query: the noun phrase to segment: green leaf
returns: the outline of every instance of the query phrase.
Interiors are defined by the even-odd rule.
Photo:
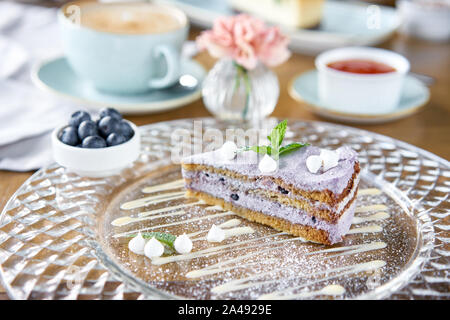
[[[290,144],[289,144],[280,148],[279,150],[279,154],[280,156],[283,154],[287,154],[295,150],[297,150],[301,148],[309,145],[309,143],[292,143]]]
[[[284,138],[287,127],[287,120],[283,120],[283,121],[279,123],[276,127],[274,127],[270,135],[270,139],[272,150],[272,154],[275,156],[276,160],[278,158],[279,150],[280,147]]]
[[[144,232],[140,234],[142,235],[142,237],[146,239],[155,238],[159,241],[165,244],[171,248],[174,248],[174,242],[176,238],[177,237],[173,235],[168,233],[158,232]],[[132,235],[128,235],[128,237],[134,237],[138,235],[136,234],[130,234]]]
[[[260,154],[266,154],[271,155],[272,151],[272,148],[269,146],[253,146],[251,147],[247,147],[243,150],[246,151],[253,151]]]
[[[279,156],[290,153],[290,152],[301,148],[310,144],[306,143],[292,143],[287,145],[283,147],[281,146],[284,139],[287,128],[287,120],[284,120],[271,130],[271,134],[267,137],[271,144],[270,146],[257,146],[245,147],[240,151],[253,151],[260,154],[267,154],[276,160],[278,160]]]

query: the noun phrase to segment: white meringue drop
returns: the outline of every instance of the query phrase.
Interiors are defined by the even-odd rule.
[[[317,173],[322,165],[322,160],[320,156],[316,155],[310,155],[306,160],[306,165],[308,169],[311,173]]]
[[[219,227],[213,224],[209,231],[207,237],[207,241],[210,242],[222,242],[225,238],[225,231]]]
[[[146,244],[144,248],[144,252],[145,256],[149,258],[156,257],[160,257],[164,252],[164,246],[155,238],[151,238]]]
[[[259,163],[258,168],[262,173],[270,173],[276,171],[278,166],[277,162],[271,157],[268,155],[266,153]]]
[[[219,150],[220,152],[220,153],[225,160],[231,160],[235,158],[236,154],[236,153],[238,149],[235,143],[231,141],[226,141]]]
[[[140,232],[139,231],[138,235],[129,241],[128,246],[129,250],[136,254],[140,255],[144,254],[144,249],[146,242],[144,238],[142,236]]]
[[[175,241],[174,240],[174,245],[175,249],[178,253],[183,254],[191,252],[193,244],[189,237],[185,234],[182,235],[177,237]]]
[[[321,149],[320,158],[322,159],[323,165],[323,170],[326,171],[332,168],[337,166],[339,161],[339,155],[336,151],[324,149]]]

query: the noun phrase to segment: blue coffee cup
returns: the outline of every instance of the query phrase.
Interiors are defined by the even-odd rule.
[[[154,89],[160,89],[168,87],[176,83],[180,75],[180,57],[183,44],[187,38],[189,26],[186,15],[180,10],[174,7],[144,3],[121,3],[125,11],[130,9],[137,10],[131,6],[146,6],[146,9],[163,11],[179,20],[179,28],[162,32],[136,33],[128,33],[101,31],[83,25],[80,19],[86,4],[96,5],[95,10],[101,13],[102,7],[113,4],[81,1],[66,3],[59,11],[58,16],[64,51],[70,65],[77,75],[89,82],[98,90],[119,94],[133,94],[145,92]]]

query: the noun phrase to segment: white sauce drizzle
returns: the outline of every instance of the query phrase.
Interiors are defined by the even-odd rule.
[[[375,188],[369,188],[365,189],[360,189],[357,194],[358,196],[363,195],[378,195],[382,193],[383,192],[379,189]]]
[[[309,255],[313,255],[325,253],[334,252],[344,251],[344,253],[334,255],[326,256],[325,259],[329,259],[337,256],[341,256],[376,250],[381,249],[386,247],[386,243],[382,242],[373,242],[371,243],[361,244],[357,245],[342,247],[319,250],[311,252],[306,253],[305,256]],[[220,273],[228,270],[229,268],[224,269],[219,266],[227,264],[237,261],[244,260],[251,257],[255,255],[255,253],[251,253],[240,257],[231,259],[206,267],[202,269],[195,270],[187,273],[186,276],[190,278],[195,278],[217,273]],[[272,243],[279,243],[282,241],[276,241]],[[276,248],[269,248],[268,251],[275,249]],[[277,269],[280,271],[284,271],[286,269]],[[238,267],[245,267],[245,265],[241,265]],[[292,239],[283,239],[286,240],[294,240]]]
[[[216,268],[206,268],[204,269],[194,270],[186,274],[186,277],[191,278],[198,278],[202,276],[214,274],[218,273]],[[220,267],[221,272],[238,269],[241,268],[249,267],[249,266],[261,264],[261,262],[260,261],[256,261],[254,262],[250,262],[244,265],[240,265],[221,268]],[[269,259],[265,261],[266,263],[275,262],[275,259]]]
[[[142,192],[145,193],[152,193],[162,191],[170,190],[180,188],[184,186],[184,179],[181,179],[163,184],[146,187],[142,189]]]
[[[225,222],[219,225],[219,227],[224,228],[228,228],[236,226],[240,224],[241,222],[241,220],[237,219],[230,219]],[[208,232],[208,230],[201,230],[199,231],[198,231],[187,234],[189,237],[193,237],[198,235],[204,233]]]
[[[144,217],[150,215],[158,214],[159,213],[164,213],[173,210],[184,208],[200,204],[200,202],[191,202],[193,203],[189,203],[172,206],[167,207],[153,210],[149,211],[140,212],[138,215],[138,217]]]
[[[222,266],[227,265],[231,263],[235,263],[246,259],[251,257],[260,255],[266,252],[272,251],[272,250],[281,248],[284,246],[277,246],[279,247],[275,247],[269,248],[256,252],[230,259],[211,265],[205,268],[191,271],[185,275],[189,278],[195,278],[203,276],[205,272],[208,274],[212,274],[224,272]],[[241,263],[240,267],[245,267],[248,265],[242,265]],[[237,266],[233,266],[234,269]]]
[[[200,202],[192,202],[194,203],[189,203],[180,205],[167,207],[165,208],[157,209],[150,211],[143,212],[138,214],[138,218],[130,216],[126,216],[118,218],[117,218],[110,223],[114,226],[121,226],[136,222],[139,222],[145,220],[171,216],[169,215],[158,215],[157,217],[151,218],[144,218],[147,216],[151,215],[155,215],[159,213],[163,213],[168,212],[172,210],[193,206],[199,203]],[[180,215],[187,212],[183,211],[177,211],[172,214],[174,215]]]
[[[129,210],[133,209],[150,205],[177,199],[184,198],[185,196],[185,191],[180,191],[182,192],[175,192],[160,194],[152,196],[142,198],[124,203],[120,206],[120,209],[125,210]]]
[[[257,238],[224,245],[216,246],[212,247],[188,254],[164,257],[157,258],[152,260],[152,264],[161,265],[177,261],[189,260],[200,257],[206,257],[206,256],[218,254],[225,251],[227,249],[246,244],[267,238],[277,236],[285,233],[278,233],[267,236]],[[252,247],[260,247],[266,244],[260,244]],[[240,249],[253,248],[248,246]]]
[[[123,226],[131,223],[135,223],[148,220],[152,220],[161,218],[166,217],[170,217],[175,216],[182,215],[186,214],[186,211],[182,210],[181,210],[166,214],[162,214],[154,216],[147,217],[135,218],[129,216],[116,219],[111,224],[115,226]]]
[[[376,205],[371,205],[363,206],[355,208],[355,213],[361,213],[373,211],[383,211],[387,209],[387,206],[382,204],[374,204]]]
[[[387,262],[380,260],[374,260],[369,262],[335,268],[333,269],[327,269],[323,271],[319,271],[309,275],[310,276],[315,276],[324,274],[335,273],[334,275],[325,277],[296,287],[288,288],[287,290],[283,291],[274,292],[260,296],[260,299],[275,299],[275,295],[279,296],[291,291],[309,286],[313,284],[329,280],[350,274],[366,271],[377,269],[383,267]],[[283,271],[288,269],[286,268],[281,268],[279,269],[257,274],[245,278],[233,280],[227,283],[212,288],[211,292],[218,294],[220,294],[245,289],[251,287],[272,284],[280,280],[277,279],[247,283],[248,282],[272,273],[275,271]],[[298,276],[287,278],[283,280],[299,279],[299,276]]]
[[[379,221],[389,218],[390,216],[387,212],[383,212],[383,211],[365,217],[361,217],[355,216],[353,219],[352,224],[358,224],[366,222]]]
[[[383,229],[381,226],[377,225],[367,225],[369,226],[365,226],[357,228],[353,228],[348,231],[347,234],[351,234],[368,233],[377,233],[382,231]]]
[[[189,219],[166,224],[149,227],[130,231],[117,234],[112,237],[116,237],[114,238],[123,237],[132,234],[134,234],[140,231],[146,231],[161,228],[177,225],[183,224],[185,223],[199,221],[207,219],[213,219],[221,217],[230,215],[234,215],[234,213],[230,211],[226,211],[228,212],[219,213],[212,215],[204,216],[196,218]]]
[[[257,300],[273,300],[290,299],[307,298],[321,295],[336,296],[343,295],[346,289],[339,285],[333,284],[334,285],[329,285],[319,290],[315,291],[306,291],[295,294],[285,295],[279,295],[279,293],[273,294],[268,294],[260,296]]]

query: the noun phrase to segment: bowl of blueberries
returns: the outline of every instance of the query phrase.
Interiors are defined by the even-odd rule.
[[[134,124],[122,118],[122,115],[116,110],[112,108],[104,108],[100,110],[98,118],[94,119],[90,114],[85,111],[78,111],[72,114],[67,125],[57,128],[53,131],[52,138],[53,153],[55,161],[62,166],[66,167],[70,171],[76,173],[81,176],[92,177],[104,177],[117,174],[123,169],[132,163],[138,158],[140,151],[140,137],[138,129]]]

